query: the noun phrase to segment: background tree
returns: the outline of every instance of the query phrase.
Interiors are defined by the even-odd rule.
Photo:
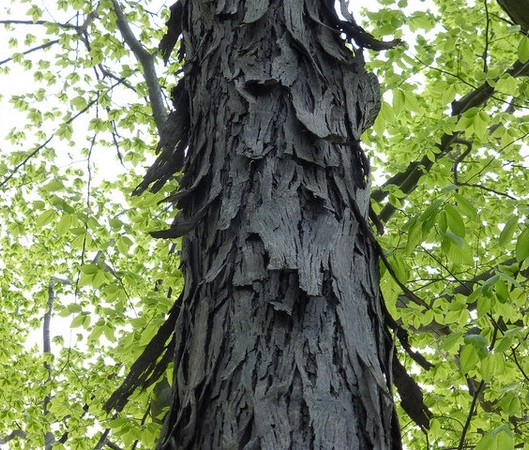
[[[155,49],[164,32],[149,4],[106,2],[58,2],[56,11],[43,11],[36,5],[4,15],[5,40],[12,48],[0,65],[2,76],[33,77],[19,86],[9,82],[0,120],[8,138],[2,147],[2,226],[0,236],[3,275],[1,279],[3,335],[0,438],[11,448],[34,448],[54,439],[56,448],[151,447],[161,431],[149,405],[154,385],[134,392],[122,412],[108,417],[101,405],[116,388],[145,347],[157,333],[174,302],[170,289],[179,289],[182,278],[177,270],[180,241],[152,240],[145,231],[162,229],[174,212],[156,204],[176,189],[174,180],[157,192],[130,197],[145,171],[147,150],[156,148],[157,133],[148,96],[154,97],[152,72]],[[382,3],[378,12],[365,12],[367,27],[379,38],[405,35],[408,46],[369,55],[369,67],[378,74],[384,95],[378,120],[363,136],[374,168],[373,207],[380,219],[378,239],[398,279],[398,283],[383,265],[381,285],[388,309],[396,320],[412,332],[408,341],[434,365],[429,371],[420,369],[410,356],[396,349],[424,389],[425,401],[433,414],[429,430],[420,430],[399,410],[404,439],[409,448],[522,448],[526,441],[527,390],[526,275],[529,238],[527,222],[526,104],[529,43],[516,7],[525,2],[500,1],[509,16],[494,2],[438,1],[422,9],[404,1]],[[240,86],[241,93],[260,99],[277,96],[278,86],[261,85]],[[46,329],[51,320],[53,341],[43,352],[25,342],[35,342],[33,329]],[[103,172],[111,153],[126,166],[120,176]],[[60,315],[75,332],[58,333]],[[5,130],[7,117],[17,119],[12,130]],[[170,60],[168,76],[180,68]]]

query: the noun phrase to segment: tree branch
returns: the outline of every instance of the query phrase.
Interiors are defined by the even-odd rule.
[[[0,20],[0,24],[13,25],[54,25],[66,29],[75,29],[78,35],[82,37],[88,27],[97,16],[97,9],[88,15],[84,23],[80,26],[78,26],[66,23],[60,23],[41,20],[35,22],[24,20]],[[47,48],[59,42],[58,38],[21,53],[26,55],[39,50]],[[13,60],[13,56],[4,60],[0,61],[0,65],[2,65]]]
[[[517,263],[516,258],[510,258],[499,263],[490,269],[485,271],[471,279],[459,281],[459,285],[449,293],[441,295],[440,297],[450,302],[459,294],[463,295],[468,297],[474,290],[474,285],[487,280],[496,274],[500,266],[510,266]],[[408,327],[416,333],[429,333],[440,337],[451,333],[449,326],[432,321],[430,324],[422,326],[418,328]],[[397,306],[401,308],[406,308],[410,300],[406,295],[400,295],[397,300]],[[468,305],[468,310],[471,311],[475,310],[477,306],[477,302],[476,301]]]
[[[26,163],[49,143],[54,138],[56,134],[54,132],[47,140],[36,148],[21,162],[12,170],[10,174],[5,177],[0,183],[0,188],[6,185],[14,176]],[[87,104],[83,109],[63,123],[68,124],[72,123],[75,119],[81,115],[94,105],[98,100],[99,96]],[[113,86],[109,89],[111,89],[115,86]]]
[[[149,53],[135,36],[131,29],[120,5],[117,0],[112,0],[114,11],[117,17],[117,26],[124,40],[140,63],[143,69],[143,75],[148,88],[150,101],[156,126],[159,134],[161,134],[164,125],[167,119],[167,112],[163,101],[162,92],[158,80],[154,63],[155,55]]]
[[[409,194],[415,190],[421,177],[429,172],[435,162],[446,154],[457,140],[457,134],[450,134],[444,133],[441,138],[441,143],[436,145],[439,149],[434,162],[425,155],[420,160],[411,162],[405,170],[396,174],[387,180],[380,189],[373,191],[372,198],[379,203],[388,195],[384,188],[390,185],[397,185],[403,193]],[[459,116],[471,108],[481,106],[493,96],[496,89],[486,82],[480,86],[467,94],[459,100],[452,103],[452,111],[451,116]],[[529,75],[529,62],[523,63],[516,61],[511,68],[504,72],[515,78]],[[387,222],[393,215],[397,208],[390,204],[386,204],[381,211],[378,218],[383,222]],[[494,80],[499,80],[499,76]]]
[[[22,52],[23,55],[26,55],[36,51],[44,49],[49,47],[59,42],[59,39],[54,39],[56,40],[53,40],[38,46]],[[4,60],[0,61],[0,66],[8,62],[12,61],[15,57],[11,57]]]
[[[462,450],[464,447],[465,440],[476,406],[478,399],[478,397],[482,390],[485,384],[484,381],[481,381],[473,397],[471,405],[467,415],[467,418],[462,431],[459,444],[457,450]]]

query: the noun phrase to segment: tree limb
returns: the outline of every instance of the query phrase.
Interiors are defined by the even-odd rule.
[[[435,162],[449,152],[453,143],[458,139],[457,134],[450,134],[444,133],[441,138],[441,143],[436,145],[439,149],[434,162],[425,154],[420,160],[411,162],[405,170],[394,175],[385,182],[380,189],[374,190],[371,197],[377,202],[381,201],[388,195],[384,188],[390,185],[397,185],[403,193],[410,194],[417,186],[418,182],[422,176],[429,172]],[[483,105],[495,94],[495,88],[486,82],[467,94],[459,100],[452,103],[452,111],[451,116],[459,116],[473,107],[478,107]],[[515,78],[529,75],[529,62],[523,63],[517,61],[505,73]],[[387,222],[393,215],[397,208],[390,204],[386,204],[381,211],[378,218],[383,222]]]
[[[143,69],[143,76],[148,87],[150,104],[151,104],[155,123],[159,134],[161,134],[164,125],[167,119],[167,114],[163,99],[162,92],[158,80],[154,63],[155,55],[148,52],[136,37],[132,31],[120,5],[117,0],[112,0],[114,11],[117,17],[117,26],[124,40],[140,63]]]

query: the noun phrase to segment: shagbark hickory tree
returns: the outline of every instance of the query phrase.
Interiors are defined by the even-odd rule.
[[[397,43],[379,43],[357,26],[342,4],[345,20],[340,20],[332,1],[298,0],[195,2],[183,0],[172,7],[169,31],[162,45],[166,58],[180,33],[183,76],[171,93],[175,110],[170,116],[160,139],[161,153],[136,192],[160,188],[175,172],[183,171],[178,191],[168,198],[179,210],[170,229],[152,234],[161,238],[182,237],[182,266],[186,286],[179,302],[175,325],[173,399],[157,448],[162,449],[398,449],[401,445],[392,392],[393,347],[379,290],[378,252],[366,223],[369,201],[369,164],[359,144],[362,132],[373,124],[381,103],[377,78],[365,70],[362,51],[351,47],[345,39],[355,38],[361,46],[388,48]]]
[[[178,2],[161,46],[170,63],[164,78],[156,75],[162,29],[157,3],[133,0],[56,0],[46,11],[35,2],[1,2],[0,26],[0,86],[0,133],[5,137],[0,164],[0,286],[1,306],[0,445],[12,448],[153,448],[162,428],[161,420],[172,402],[159,448],[242,447],[318,447],[399,446],[390,382],[397,385],[402,438],[408,448],[510,449],[527,447],[529,410],[528,269],[529,262],[528,163],[527,157],[529,74],[528,0],[435,0],[416,2],[382,0],[362,13],[377,37],[407,35],[407,45],[370,53],[369,68],[379,77],[384,92],[376,121],[362,135],[376,174],[371,202],[382,253],[366,228],[367,167],[357,140],[376,114],[379,96],[374,77],[365,72],[359,47],[388,48],[358,28],[346,13],[339,20],[330,1]],[[414,383],[393,356],[397,352],[425,390],[429,414]],[[133,197],[158,138],[161,129],[160,156]],[[169,122],[160,86],[176,82]],[[114,158],[123,164],[123,174],[95,172]],[[154,234],[160,237],[183,236],[182,240],[152,239],[148,231],[165,229],[174,217],[174,205],[180,212],[171,228]],[[392,328],[407,353],[394,351],[384,326]],[[171,293],[181,291],[180,253],[188,286],[176,303]],[[39,329],[44,345],[28,347],[28,334]],[[385,302],[381,304],[375,260],[381,259],[380,284]],[[169,55],[181,35],[179,59]],[[130,375],[107,404],[103,406],[130,369]],[[409,349],[421,349],[429,363]],[[411,331],[409,341],[397,323]]]

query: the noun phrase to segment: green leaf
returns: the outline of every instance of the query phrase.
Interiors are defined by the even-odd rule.
[[[91,283],[94,288],[98,288],[102,286],[105,282],[107,278],[106,272],[104,270],[100,270],[92,276],[92,280]]]
[[[518,58],[522,63],[526,63],[529,59],[529,37],[525,35],[523,35],[520,41],[518,48]]]
[[[82,311],[82,307],[78,304],[72,303],[71,305],[70,303],[67,307],[68,312],[73,313],[78,313]]]
[[[490,382],[494,374],[495,366],[495,362],[490,353],[487,357],[483,358],[480,362],[480,372],[483,380],[487,382]]]
[[[507,335],[503,337],[495,348],[495,351],[500,352],[504,352],[510,349],[512,345],[514,339],[514,335]]]
[[[464,238],[466,233],[465,226],[462,218],[458,211],[454,207],[450,205],[446,205],[445,210],[447,218],[447,224],[451,231],[453,231],[458,237]]]
[[[381,107],[379,114],[384,120],[386,123],[391,124],[389,123],[394,123],[396,119],[395,114],[395,112],[391,105],[390,106],[387,102],[383,101]]]
[[[80,269],[83,274],[92,275],[100,271],[100,267],[96,264],[88,263],[90,264],[86,264],[80,267]]]
[[[405,250],[407,255],[409,255],[414,251],[417,246],[422,240],[422,222],[421,222],[415,218],[412,223],[408,231],[408,237]]]
[[[489,295],[480,295],[477,301],[477,311],[478,317],[482,317],[489,313],[491,310],[493,301],[491,296]]]
[[[54,179],[47,184],[42,187],[43,190],[47,192],[52,192],[64,190],[64,185],[60,180],[56,179]]]
[[[37,22],[41,17],[42,15],[42,11],[38,6],[34,5],[30,7],[31,8],[27,11],[27,15],[31,16],[33,22]]]
[[[82,326],[83,326],[84,323],[86,319],[86,315],[84,313],[80,313],[72,319],[72,321],[70,325],[71,328],[76,328]]]
[[[476,368],[476,366],[479,362],[479,357],[477,352],[475,346],[471,344],[466,344],[468,345],[464,345],[460,353],[460,363],[461,369],[463,373],[467,373],[472,370]]]
[[[453,346],[457,344],[461,338],[463,334],[462,332],[453,332],[449,334],[445,336],[444,336],[441,342],[441,348],[446,351],[450,350]]]
[[[467,344],[471,344],[478,348],[484,347],[488,346],[488,340],[485,336],[473,334],[469,334],[464,337],[464,342]]]
[[[44,227],[45,226],[55,220],[57,213],[53,210],[50,209],[45,211],[38,216],[36,220],[36,224],[38,228]]]
[[[426,32],[435,26],[435,22],[433,18],[429,12],[416,11],[409,18],[407,22],[408,26],[410,27],[411,31],[415,31],[419,29],[424,29]]]
[[[472,107],[463,112],[462,117],[467,118],[473,118],[478,114],[479,110],[480,109],[476,107]]]
[[[85,108],[87,106],[87,102],[85,98],[80,96],[78,96],[71,99],[71,103],[77,110],[81,110]]]
[[[516,257],[518,261],[522,261],[529,257],[529,228],[525,228],[519,236],[517,240],[516,247]]]
[[[126,255],[128,254],[133,244],[133,242],[126,236],[121,236],[121,235],[117,237],[116,241],[116,245],[118,249],[121,254]]]
[[[487,433],[486,433],[476,446],[476,450],[514,450],[515,447],[514,444],[513,434],[508,425],[504,424]]]
[[[458,193],[454,193],[454,197],[457,203],[458,209],[469,219],[474,222],[479,223],[479,217],[475,207],[469,200]]]
[[[416,96],[411,92],[407,91],[403,91],[405,99],[404,103],[412,110],[416,112],[422,112],[423,110],[422,106],[419,103]]]
[[[464,239],[450,230],[445,231],[445,235],[449,240],[455,244],[461,249],[464,247],[465,243]]]
[[[63,214],[61,217],[57,226],[57,230],[59,234],[65,234],[70,228],[73,222],[73,217],[69,214]]]
[[[396,89],[394,90],[393,91],[393,100],[392,104],[393,106],[393,110],[396,116],[398,116],[403,109],[405,104],[406,98],[405,92],[401,89]]]
[[[518,216],[512,215],[507,221],[504,226],[500,234],[499,239],[499,246],[504,247],[511,242],[518,223]]]
[[[495,285],[496,296],[499,302],[504,303],[509,299],[510,293],[509,295],[509,290],[507,284],[504,279],[500,278],[499,278]]]
[[[388,259],[398,279],[403,283],[407,282],[408,278],[408,270],[407,265],[401,255],[397,253],[395,253],[388,258]]]

